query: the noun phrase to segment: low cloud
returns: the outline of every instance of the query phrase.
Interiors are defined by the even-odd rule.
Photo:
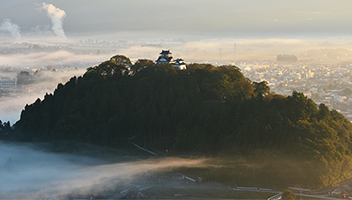
[[[20,119],[20,114],[22,109],[24,109],[25,105],[34,103],[37,98],[43,99],[45,94],[53,93],[59,82],[60,83],[65,84],[71,77],[76,76],[82,76],[86,70],[84,69],[75,70],[71,69],[72,70],[60,71],[56,72],[50,71],[41,71],[39,76],[36,77],[36,82],[27,85],[23,85],[17,88],[15,92],[10,91],[10,94],[5,95],[4,97],[0,98],[0,120],[5,121],[10,121],[11,125]],[[0,73],[0,77],[3,76],[5,77],[10,75],[4,73]],[[16,77],[17,74],[11,73],[12,77]]]
[[[129,162],[110,164],[103,160],[89,157],[52,153],[40,150],[24,145],[0,143],[0,173],[2,180],[0,183],[0,198],[18,198],[22,197],[31,198],[38,198],[42,195],[47,194],[65,195],[73,192],[80,195],[89,195],[93,191],[97,193],[116,188],[116,185],[132,181],[144,174],[163,171],[185,167],[204,167],[208,166],[205,159],[190,159],[174,158],[152,159],[134,162]]]
[[[10,66],[14,68],[22,69],[27,67],[32,68],[39,68],[44,67],[48,65],[61,65],[73,63],[71,67],[74,67],[74,63],[99,63],[110,58],[112,55],[86,55],[88,54],[80,55],[76,54],[65,51],[57,51],[55,52],[43,52],[24,54],[14,54],[0,55],[0,66]],[[88,68],[89,66],[85,66]]]

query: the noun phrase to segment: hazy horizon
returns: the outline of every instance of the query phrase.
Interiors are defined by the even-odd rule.
[[[118,35],[122,32],[134,32],[136,37],[143,37],[143,33],[153,33],[151,37],[165,38],[169,35],[197,35],[212,38],[234,37],[252,35],[276,38],[297,36],[295,37],[313,37],[319,35],[334,37],[347,36],[351,33],[352,29],[349,25],[349,20],[352,16],[349,10],[352,2],[345,0],[334,1],[330,0],[296,1],[295,2],[274,0],[266,1],[255,0],[245,1],[212,1],[208,0],[204,1],[197,0],[187,1],[168,1],[152,0],[147,2],[139,0],[130,1],[116,0],[89,1],[79,0],[74,1],[60,0],[39,1],[35,0],[18,0],[9,2],[4,1],[0,2],[0,20],[9,19],[13,23],[18,25],[23,35],[33,35],[51,31],[51,21],[49,15],[43,7],[43,3],[54,6],[64,12],[63,19],[63,29],[68,37],[76,35],[97,35],[114,34]]]

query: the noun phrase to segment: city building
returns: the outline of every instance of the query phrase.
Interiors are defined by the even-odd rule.
[[[8,78],[1,78],[0,81],[0,88],[9,87],[15,87],[17,84],[17,79],[15,78],[12,79]]]

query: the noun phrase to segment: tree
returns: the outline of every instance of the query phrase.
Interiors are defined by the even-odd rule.
[[[342,91],[344,95],[352,95],[352,90],[349,88],[344,88],[346,89],[342,89],[344,90]]]
[[[153,61],[146,59],[140,59],[138,60],[137,60],[135,64],[131,66],[131,71],[132,71],[134,75],[138,72],[144,69],[151,68],[153,68],[154,69],[156,65]]]
[[[285,200],[295,200],[296,199],[296,195],[290,190],[285,190],[282,195],[282,199]]]
[[[130,65],[120,64],[113,60],[109,60],[111,61],[106,61],[100,64],[98,65],[100,66],[90,67],[88,68],[86,73],[83,75],[85,76],[94,74],[100,76],[107,78],[105,77],[110,77],[123,75],[123,76],[127,75],[129,70],[128,70],[127,66],[129,66]]]
[[[319,106],[318,115],[318,119],[320,120],[325,118],[329,116],[330,116],[330,112],[329,109],[325,104],[321,103]]]
[[[25,71],[21,71],[17,76],[18,81],[16,82],[20,85],[23,84],[21,85],[25,84],[29,84],[35,81],[32,80],[32,76],[28,73],[30,72]]]
[[[253,82],[253,87],[255,88],[254,93],[257,95],[262,95],[260,96],[266,95],[270,93],[270,87],[268,86],[268,82],[264,81],[263,81],[259,83],[257,82]]]
[[[163,78],[167,77],[176,76],[177,74],[176,69],[171,64],[167,63],[168,64],[161,64],[157,66],[156,73],[157,75],[163,77]]]
[[[132,64],[130,60],[130,59],[123,55],[117,55],[113,56],[110,60],[110,62],[115,64],[118,65],[126,65],[124,66],[128,67],[132,66]]]

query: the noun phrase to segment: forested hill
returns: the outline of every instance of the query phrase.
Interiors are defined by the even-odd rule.
[[[301,93],[293,92],[292,96],[286,97],[270,93],[270,89],[265,82],[257,83],[245,78],[236,66],[225,66],[215,67],[209,64],[189,64],[186,70],[178,71],[170,64],[158,65],[149,60],[138,60],[134,65],[124,56],[118,55],[98,66],[88,68],[83,77],[74,77],[64,84],[59,84],[53,94],[47,94],[43,100],[39,99],[30,105],[26,105],[16,126],[12,139],[19,141],[43,141],[72,140],[94,144],[117,147],[130,140],[144,147],[161,152],[168,150],[178,154],[199,154],[206,155],[245,156],[262,155],[264,151],[276,152],[275,155],[284,155],[302,162],[299,171],[291,166],[285,166],[296,172],[278,174],[270,164],[266,166],[270,172],[264,173],[271,178],[278,176],[287,176],[280,182],[301,182],[314,185],[328,185],[351,175],[351,136],[352,126],[350,122],[335,110],[330,111],[324,104],[317,105]],[[258,183],[261,177],[257,177]]]
[[[165,143],[165,148],[169,148],[176,142],[177,134],[192,123],[198,124],[210,115],[220,106],[224,104],[225,100],[234,98],[249,99],[254,95],[254,89],[250,81],[246,79],[237,67],[231,66],[215,67],[211,65],[205,65],[195,64],[189,65],[187,70],[178,71],[170,64],[157,65],[149,60],[139,60],[133,66],[129,59],[124,56],[116,56],[115,58],[102,63],[98,66],[88,68],[83,77],[73,77],[65,85],[59,84],[53,94],[47,94],[43,100],[37,99],[33,104],[25,106],[20,119],[15,125],[16,139],[28,141],[75,140],[96,144],[114,146],[121,141],[125,142],[126,138],[134,138],[133,141],[148,147]]]

